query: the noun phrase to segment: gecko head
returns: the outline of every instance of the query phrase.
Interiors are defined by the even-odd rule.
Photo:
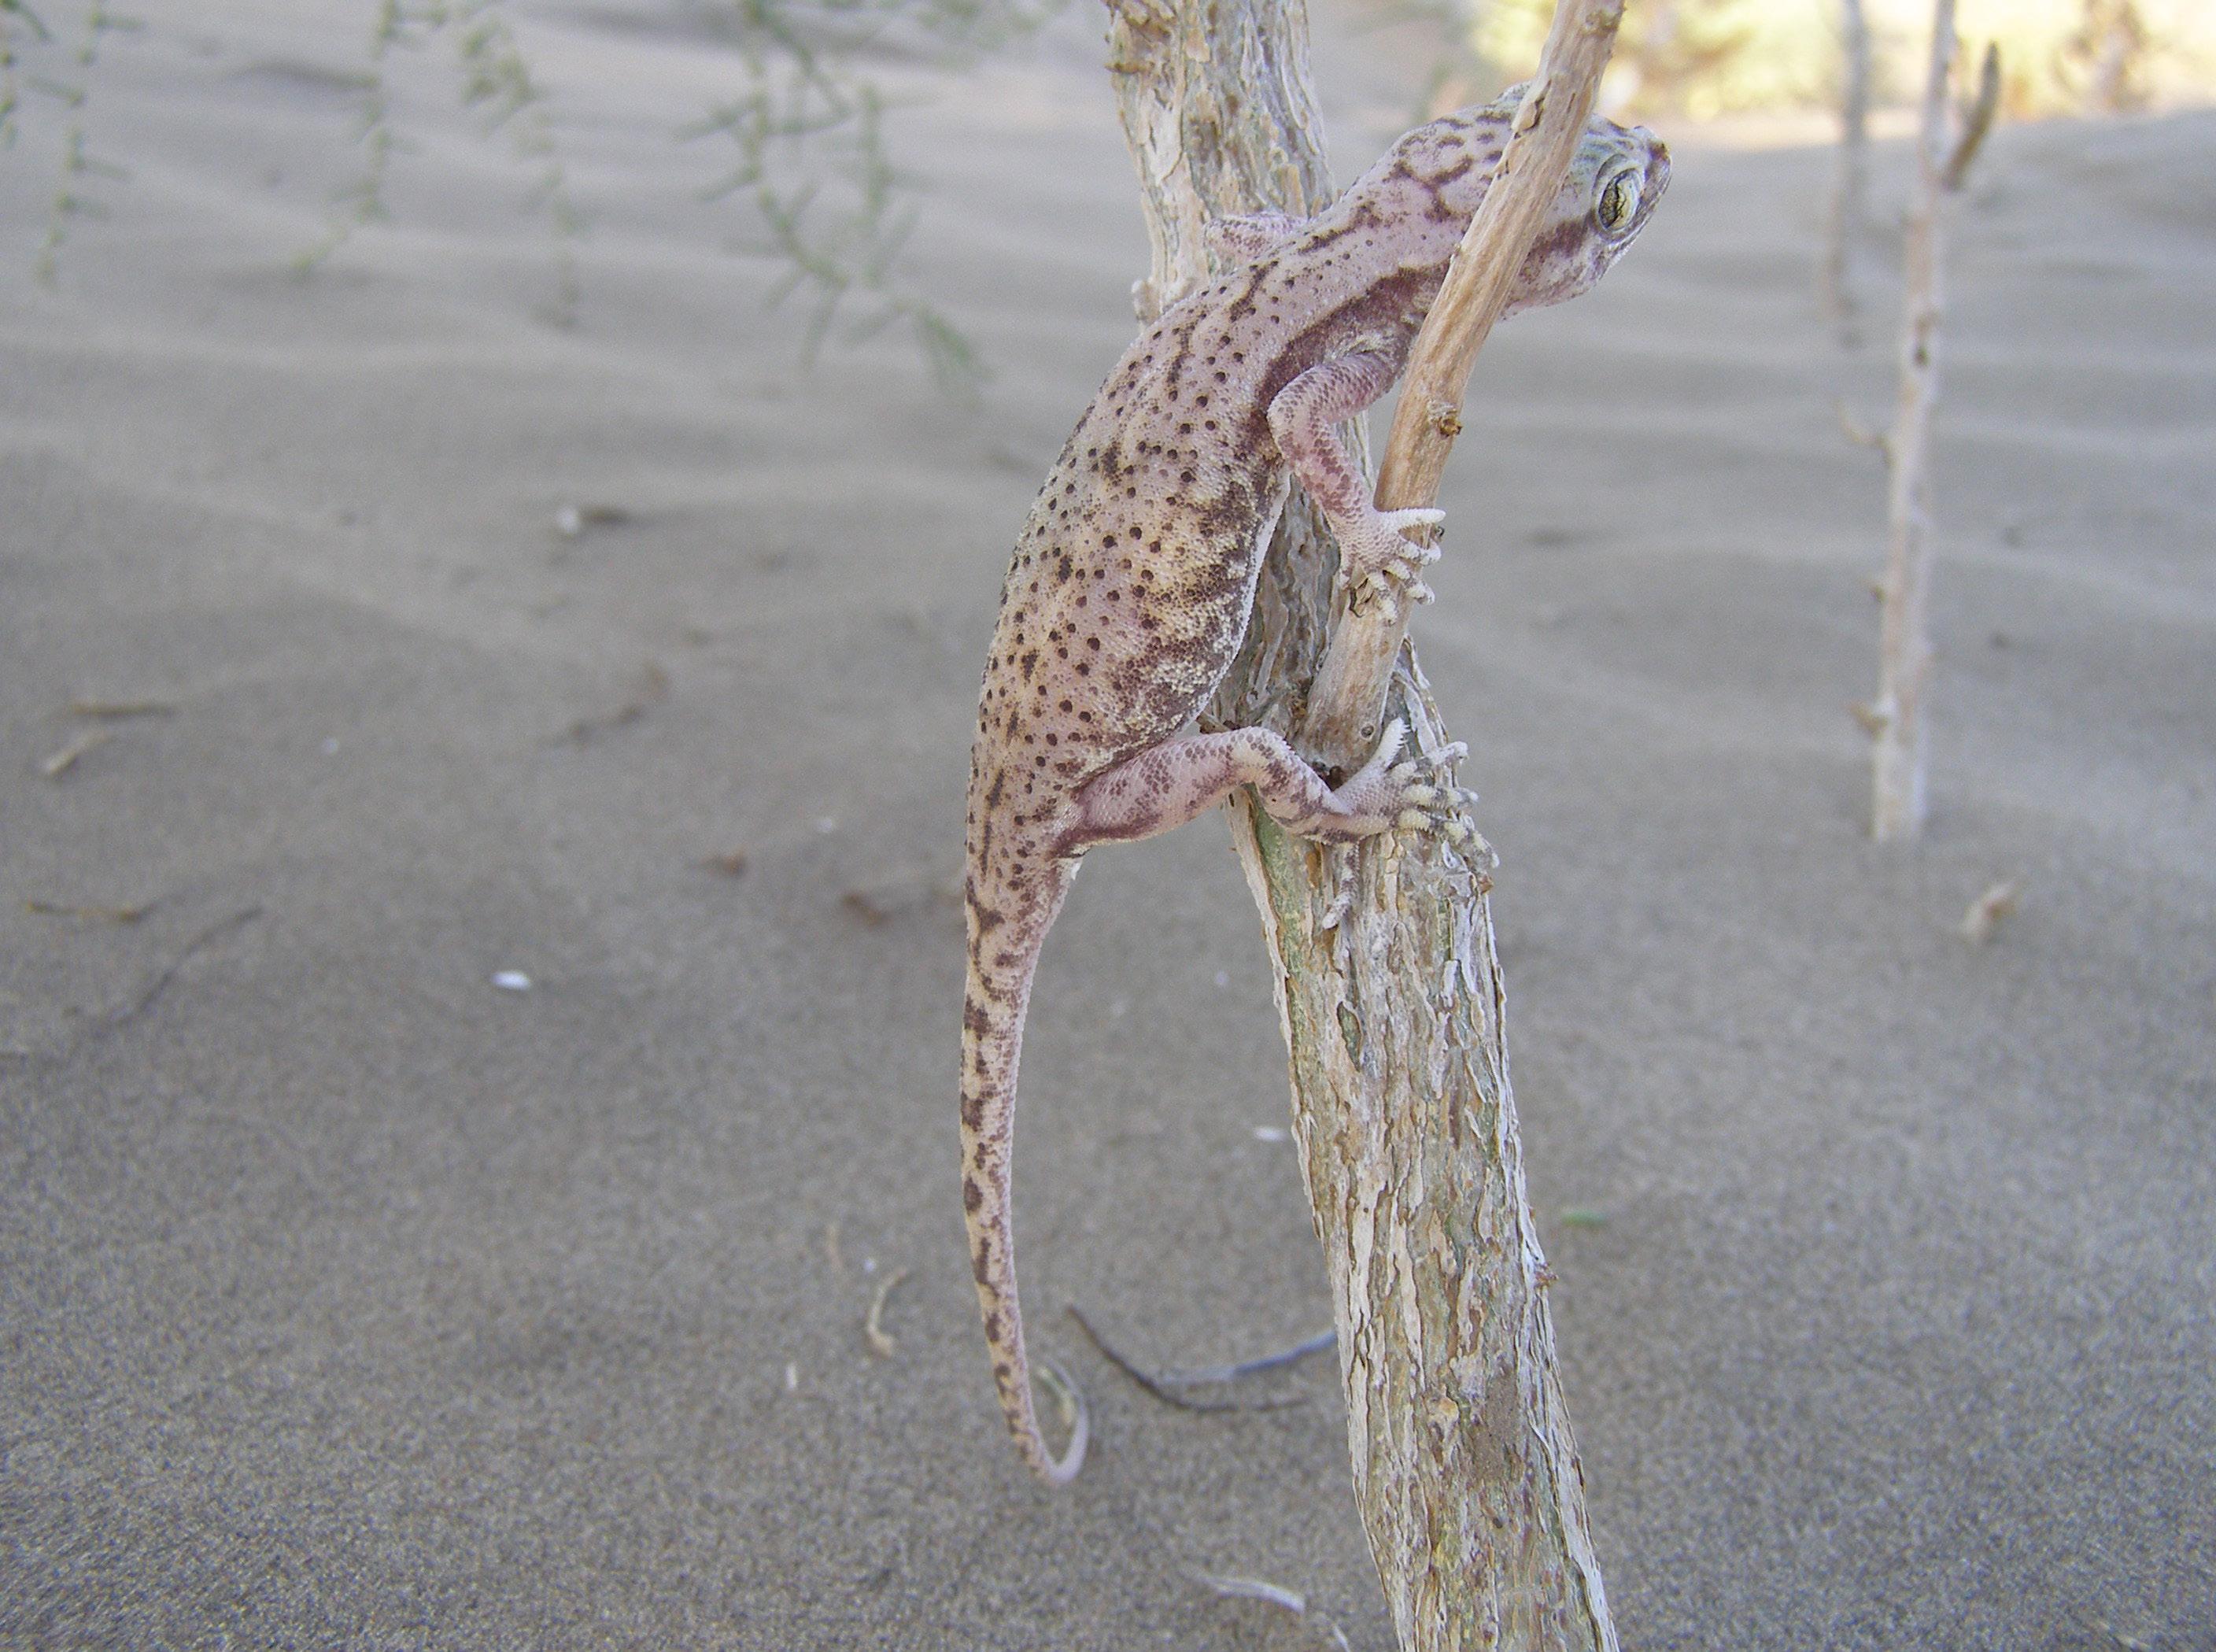
[[[1670,181],[1668,149],[1656,134],[1644,126],[1627,128],[1597,115],[1589,121],[1563,185],[1535,238],[1504,315],[1562,302],[1593,287],[1645,228]]]
[[[1504,315],[1561,302],[1592,287],[1644,229],[1669,182],[1670,164],[1666,145],[1646,127],[1627,128],[1598,115],[1590,118],[1560,192],[1542,220]],[[1510,87],[1490,103],[1464,110],[1409,137],[1431,133],[1435,154],[1451,145],[1463,163],[1442,177],[1441,200],[1464,225],[1481,204],[1518,112],[1526,87]]]

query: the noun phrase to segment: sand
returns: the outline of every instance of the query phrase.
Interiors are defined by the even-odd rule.
[[[1276,1384],[1302,1404],[1225,1417],[1166,1411],[1107,1366],[1060,1310],[1073,1300],[1148,1362],[1210,1364],[1296,1341],[1328,1316],[1285,1125],[1283,1063],[1248,899],[1216,823],[1093,859],[1045,959],[1026,1062],[1019,1224],[1034,1334],[1091,1391],[1096,1455],[1067,1492],[1031,1485],[1000,1436],[963,1263],[952,1087],[961,952],[953,878],[976,676],[1012,533],[1071,422],[1124,340],[1144,239],[1086,14],[903,119],[903,157],[931,185],[915,265],[997,370],[977,404],[945,402],[896,336],[802,367],[736,213],[694,199],[726,157],[668,133],[733,82],[728,45],[679,0],[519,14],[582,210],[575,324],[547,321],[559,268],[525,164],[437,96],[413,95],[383,225],[302,282],[286,268],[346,179],[366,8],[246,1],[110,40],[84,118],[107,217],[74,221],[52,290],[31,276],[56,159],[51,117],[0,161],[0,1645],[31,1647],[1291,1648],[1390,1644],[1351,1501],[1330,1361]],[[1495,843],[1517,1093],[1601,1557],[1628,1648],[1958,1648],[2216,1646],[2216,114],[2004,129],[1962,213],[1935,478],[1942,532],[1931,829],[1913,848],[1868,842],[1866,752],[1846,706],[1872,692],[1882,478],[1834,415],[1887,404],[1886,236],[1868,249],[1868,343],[1842,351],[1813,299],[1826,156],[1689,127],[1647,239],[1591,299],[1502,330],[1449,483],[1450,552],[1416,632]],[[1327,16],[1318,66],[1344,175],[1402,124],[1405,52]],[[1967,904],[2003,879],[2022,901],[1983,947],[1955,933]],[[1211,1594],[1196,1570],[1302,1591],[1308,1614]],[[1898,208],[1904,149],[1878,151],[1882,213]],[[159,702],[161,712],[98,719],[77,702]],[[563,507],[620,508],[565,537]]]

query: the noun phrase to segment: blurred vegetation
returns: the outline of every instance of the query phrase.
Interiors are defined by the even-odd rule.
[[[138,28],[138,21],[113,13],[102,0],[89,0],[71,44],[65,46],[23,0],[0,0],[0,149],[12,147],[19,130],[25,89],[37,95],[58,112],[61,159],[34,268],[42,282],[53,280],[60,251],[74,219],[104,216],[103,204],[91,193],[93,179],[120,182],[128,176],[123,168],[95,158],[87,150],[85,112],[102,46],[107,34]],[[28,44],[35,56],[27,60],[22,49]]]
[[[672,139],[728,145],[733,164],[705,200],[739,203],[749,219],[745,247],[782,266],[768,301],[803,305],[799,348],[810,358],[828,341],[853,342],[893,327],[904,328],[942,388],[971,389],[983,372],[970,342],[902,271],[901,256],[921,209],[918,179],[896,163],[887,129],[898,103],[871,65],[957,67],[1040,25],[1062,0],[631,0],[639,11],[674,9],[711,29],[737,66],[730,96],[687,122],[673,114]],[[394,82],[402,53],[448,55],[458,104],[479,114],[486,137],[503,139],[532,177],[526,206],[545,218],[558,271],[555,318],[568,320],[579,294],[577,243],[589,228],[574,199],[561,145],[560,99],[536,77],[512,0],[366,0],[357,120],[358,175],[335,195],[325,231],[293,261],[304,274],[335,256],[359,230],[389,219],[386,188],[396,156],[404,151],[404,108]],[[89,183],[128,175],[88,152],[86,117],[102,38],[138,22],[117,15],[104,0],[0,0],[0,151],[10,148],[23,128],[35,129],[61,156],[37,273],[52,282],[71,219],[102,213]]]
[[[2003,103],[2012,114],[2113,112],[2208,98],[2216,89],[2216,6],[2208,0],[1960,0],[1957,28],[1966,42],[1997,42],[2007,70]],[[1841,77],[1837,0],[1634,0],[1628,7],[1604,96],[1611,105],[1641,114],[1667,111],[1702,118],[1727,113],[1831,107]],[[1497,83],[1520,77],[1536,61],[1554,9],[1552,0],[1443,0],[1453,8],[1474,62]],[[1873,34],[1874,96],[1881,102],[1908,99],[1918,82],[1931,24],[1930,0],[1865,0]]]
[[[339,193],[329,229],[321,239],[296,256],[295,268],[305,274],[338,250],[357,226],[388,219],[385,187],[396,141],[386,68],[396,48],[419,48],[443,40],[452,46],[461,106],[481,112],[487,136],[506,133],[515,154],[535,175],[529,206],[545,214],[555,246],[558,290],[553,315],[564,323],[573,316],[578,292],[575,243],[585,227],[573,202],[544,96],[499,0],[427,0],[411,9],[400,0],[379,0],[364,74],[359,138],[365,158],[360,176]]]
[[[874,54],[967,61],[1039,26],[1056,9],[1059,0],[736,0],[730,15],[745,77],[736,96],[686,130],[687,138],[727,142],[734,152],[732,170],[707,193],[711,200],[736,199],[751,206],[760,235],[758,249],[785,267],[770,297],[773,305],[797,294],[808,311],[800,342],[810,359],[831,336],[854,341],[895,325],[905,326],[943,389],[966,391],[982,376],[982,366],[969,342],[920,292],[898,277],[898,259],[918,217],[914,177],[895,165],[886,144],[885,117],[892,102],[878,80],[859,66]]]
[[[673,114],[673,137],[728,146],[731,167],[706,197],[744,211],[747,246],[779,268],[768,299],[804,311],[797,335],[803,354],[893,328],[905,330],[943,387],[970,389],[982,369],[967,339],[902,270],[902,253],[923,204],[916,178],[894,161],[897,106],[883,67],[958,66],[1038,26],[1063,0],[608,0],[611,7],[674,9],[713,28],[736,67],[729,96],[686,124]],[[504,140],[532,179],[526,206],[546,220],[557,272],[557,317],[568,317],[579,294],[577,243],[587,232],[561,150],[560,99],[534,76],[515,0],[365,0],[355,177],[335,199],[325,232],[295,261],[310,271],[387,213],[386,180],[403,142],[392,73],[402,52],[446,54],[459,104],[479,113],[487,138]],[[2013,113],[2127,111],[2216,94],[2216,0],[1961,0],[1958,24],[1966,40],[1997,40],[2009,69],[2003,102]],[[1831,107],[1840,77],[1837,0],[1634,0],[1628,9],[1605,96],[1616,108],[1704,116],[1746,110]],[[101,184],[123,182],[127,171],[89,149],[88,116],[105,38],[140,25],[100,0],[0,0],[0,153],[31,128],[59,158],[35,268],[51,282],[73,221],[104,212]],[[1437,17],[1447,40],[1429,102],[1444,108],[1487,96],[1536,63],[1554,0],[1388,0],[1384,11]],[[1917,83],[1930,22],[1930,0],[1869,0],[1876,98],[1905,97]]]

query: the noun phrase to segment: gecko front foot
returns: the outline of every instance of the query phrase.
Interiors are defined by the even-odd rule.
[[[1340,583],[1359,594],[1364,590],[1374,593],[1385,603],[1388,617],[1397,619],[1401,595],[1420,604],[1433,600],[1434,594],[1419,578],[1422,570],[1440,558],[1437,546],[1407,539],[1403,530],[1416,528],[1436,530],[1443,522],[1443,511],[1425,508],[1371,512],[1355,522],[1340,525]]]

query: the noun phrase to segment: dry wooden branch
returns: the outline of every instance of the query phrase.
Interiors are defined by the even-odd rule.
[[[1561,187],[1586,125],[1622,19],[1622,0],[1560,0],[1537,75],[1529,85],[1493,183],[1471,224],[1412,351],[1378,480],[1376,499],[1382,510],[1433,505],[1460,425],[1460,408],[1477,356],[1505,304],[1545,214]],[[1330,768],[1354,768],[1375,747],[1382,722],[1386,690],[1406,632],[1411,605],[1368,602],[1342,613],[1313,689],[1302,743],[1311,756]]]
[[[1286,835],[1248,801],[1232,809],[1233,838],[1261,915],[1290,1059],[1300,1160],[1332,1283],[1357,1500],[1402,1647],[1613,1648],[1616,1645],[1584,1509],[1581,1471],[1557,1376],[1542,1255],[1526,1195],[1502,1021],[1504,995],[1487,903],[1487,870],[1430,837],[1397,834],[1352,850],[1329,851]],[[1305,20],[1296,0],[1111,0],[1111,46],[1125,133],[1142,179],[1154,255],[1147,292],[1169,300],[1207,270],[1201,225],[1214,215],[1318,210],[1331,196],[1306,65]],[[1284,729],[1322,654],[1335,558],[1297,497],[1267,558],[1244,648],[1210,717]],[[1411,651],[1399,680],[1419,746],[1434,751],[1448,743]]]
[[[1923,712],[1932,660],[1929,628],[1932,526],[1929,502],[1928,456],[1930,421],[1939,389],[1939,348],[1948,210],[1991,122],[1998,97],[1999,70],[1997,49],[1988,47],[1979,95],[1960,119],[1960,131],[1950,139],[1949,79],[1956,50],[1953,0],[1936,0],[1931,46],[1917,145],[1917,184],[1905,230],[1904,259],[1905,280],[1896,414],[1885,448],[1889,469],[1887,558],[1882,583],[1879,692],[1870,706],[1873,737],[1873,835],[1883,842],[1918,835],[1926,815],[1927,731]]]
[[[1823,277],[1823,296],[1826,314],[1844,327],[1857,309],[1853,279],[1854,254],[1867,215],[1867,130],[1869,95],[1870,36],[1862,0],[1840,0],[1842,69],[1841,133],[1834,186],[1830,205]]]

